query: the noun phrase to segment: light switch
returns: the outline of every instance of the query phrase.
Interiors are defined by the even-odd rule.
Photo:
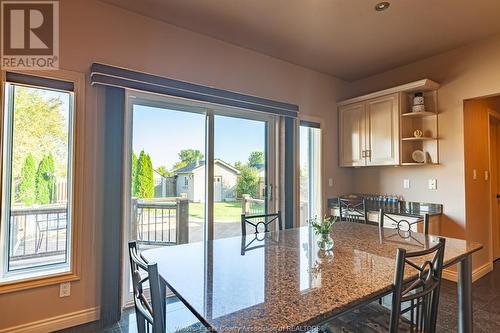
[[[409,189],[410,187],[410,180],[408,179],[404,179],[403,184],[403,188],[405,189]]]
[[[329,187],[333,187],[333,180],[334,179],[330,178],[329,177],[328,182]]]
[[[429,179],[428,184],[428,188],[431,190],[436,190],[437,188],[437,179]]]

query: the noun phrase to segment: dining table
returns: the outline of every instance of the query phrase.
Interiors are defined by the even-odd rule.
[[[338,316],[388,295],[392,291],[397,249],[402,248],[410,252],[431,247],[437,243],[438,236],[381,228],[367,224],[348,222],[336,222],[330,233],[335,245],[328,252],[320,248],[313,230],[308,226],[259,234],[254,234],[144,250],[141,254],[142,258],[149,263],[156,263],[162,282],[197,318],[206,328],[216,332],[254,332],[309,331]],[[472,286],[472,254],[482,248],[481,244],[471,241],[445,237],[444,268],[455,266],[458,278],[457,287],[459,332],[473,332]],[[405,269],[405,278],[409,279],[417,275],[413,268]]]

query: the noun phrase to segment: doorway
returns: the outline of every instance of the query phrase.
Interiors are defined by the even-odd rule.
[[[474,275],[476,279],[490,271],[493,267],[493,262],[500,257],[500,195],[497,199],[500,192],[500,95],[474,98],[464,101],[464,169],[465,191],[465,210],[466,220],[465,231],[467,239],[481,243],[485,249],[476,255],[476,261],[481,264],[475,268],[478,273]]]

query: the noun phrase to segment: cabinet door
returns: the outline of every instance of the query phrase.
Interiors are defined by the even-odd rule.
[[[338,107],[339,109],[339,128],[340,150],[339,154],[340,160],[340,166],[348,167],[349,166],[365,166],[365,160],[363,152],[365,149],[365,102]]]
[[[393,94],[367,101],[366,108],[367,144],[367,165],[399,165],[399,94]]]

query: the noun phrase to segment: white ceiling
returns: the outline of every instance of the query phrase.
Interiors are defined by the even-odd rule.
[[[451,49],[495,34],[500,33],[500,0],[392,0],[390,9],[378,13],[373,9],[378,0],[139,0],[102,0],[102,1],[203,34],[347,80],[355,80]]]

